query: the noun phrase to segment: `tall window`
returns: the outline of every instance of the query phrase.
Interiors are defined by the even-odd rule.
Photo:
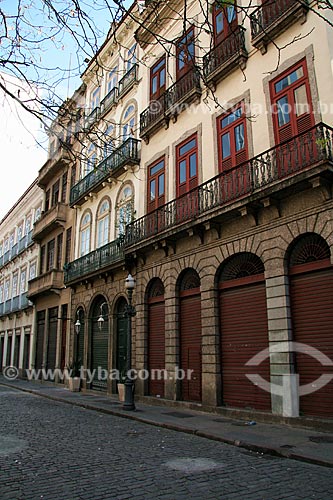
[[[49,210],[50,206],[50,193],[51,193],[50,189],[48,189],[45,194],[45,205],[44,209],[46,213]]]
[[[122,189],[121,195],[120,193],[119,201],[117,205],[116,228],[116,233],[117,237],[125,234],[125,229],[127,224],[131,222],[133,218],[134,200],[134,195],[131,186],[127,185]]]
[[[31,229],[31,216],[28,216],[26,220],[25,227],[25,234],[29,234],[29,233]]]
[[[57,236],[57,269],[60,270],[62,269],[62,257],[63,239],[63,235],[62,233]]]
[[[6,253],[9,249],[9,239],[8,236],[5,240],[4,247],[4,253]]]
[[[187,192],[198,185],[198,180],[197,172],[198,168],[198,154],[197,137],[195,133],[194,135],[176,147],[177,174],[177,197]]]
[[[305,59],[272,81],[270,87],[273,115],[275,138],[277,144],[289,139],[296,135],[305,131],[309,128],[314,125],[311,96],[306,63]]]
[[[135,44],[127,51],[126,64],[126,71],[128,71],[133,67],[136,62],[136,54],[135,56],[136,50],[136,44]]]
[[[104,158],[107,158],[112,152],[113,148],[114,136],[113,138],[114,132],[114,127],[113,125],[109,125],[105,131],[103,139],[104,142],[103,147],[103,154]]]
[[[117,83],[117,66],[116,66],[108,73],[107,80],[107,94],[113,90],[116,87]]]
[[[13,232],[10,234],[9,245],[10,249],[12,249],[13,245],[14,247],[15,237],[15,232]]]
[[[29,280],[31,280],[35,278],[36,276],[36,272],[37,268],[36,261],[35,261],[30,264],[29,273]]]
[[[0,285],[0,303],[3,303],[4,299],[4,286],[2,282]]]
[[[13,275],[12,292],[12,297],[16,297],[18,294],[18,275],[17,273]]]
[[[214,39],[217,46],[220,42],[224,39],[232,32],[234,31],[237,25],[237,18],[235,2],[232,4],[226,5],[223,7],[217,4],[214,4],[213,11],[213,21]]]
[[[97,230],[97,246],[99,247],[104,245],[108,243],[109,239],[110,212],[110,204],[109,200],[104,200],[100,206],[98,211]]]
[[[41,245],[40,256],[40,274],[43,274],[45,270],[45,261],[46,247],[44,244],[42,247]]]
[[[150,70],[150,96],[151,100],[156,100],[162,95],[165,90],[166,86],[166,60],[164,55]]]
[[[10,293],[10,279],[7,279],[5,282],[5,301],[9,300],[10,296],[9,291]]]
[[[91,143],[88,149],[88,151],[87,166],[83,176],[85,176],[89,174],[95,168],[97,161],[97,152],[95,144]]]
[[[59,198],[59,191],[60,181],[59,179],[53,184],[52,189],[52,207],[53,207],[58,204]]]
[[[65,257],[65,262],[68,263],[70,262],[71,256],[71,244],[72,228],[70,228],[66,230],[66,238]]]
[[[149,212],[152,211],[165,203],[165,161],[163,157],[149,167],[148,172],[148,202],[147,204]]]
[[[49,241],[47,245],[47,271],[51,271],[54,267],[55,261],[55,239],[53,239]]]
[[[219,165],[220,171],[227,170],[248,159],[246,128],[246,119],[243,108],[243,104],[241,102],[234,111],[224,114],[217,119],[218,142],[219,154]]]
[[[123,120],[122,133],[122,138],[123,142],[129,138],[130,137],[134,137],[135,133],[134,134],[135,124],[135,108],[133,104],[132,104],[126,109]]]
[[[176,75],[178,79],[186,73],[189,69],[193,67],[194,63],[195,54],[194,35],[194,29],[192,26],[187,32],[177,43],[176,52]]]
[[[36,222],[37,221],[41,218],[41,211],[42,211],[41,207],[38,207],[35,211],[34,221]],[[21,235],[20,238],[21,240]]]
[[[100,105],[100,87],[98,87],[92,92],[90,100],[90,107],[91,111],[92,111]]]
[[[86,254],[90,252],[90,245],[91,223],[91,216],[89,212],[87,212],[83,217],[81,222],[80,231],[80,256],[86,255]]]
[[[65,172],[62,177],[62,187],[61,198],[61,202],[64,203],[66,202],[67,184],[67,179],[68,175],[67,172]]]
[[[26,277],[27,271],[26,273],[26,268],[22,269],[21,268],[20,281],[20,294],[22,294],[26,292],[27,288],[27,281]]]
[[[22,239],[23,235],[23,223],[21,223],[18,227],[18,241],[20,241]]]

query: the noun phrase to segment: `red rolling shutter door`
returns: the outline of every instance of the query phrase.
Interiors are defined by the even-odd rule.
[[[244,364],[262,350],[268,347],[268,329],[265,284],[263,274],[249,277],[227,281],[221,285],[220,302],[221,346],[223,399],[224,404],[232,407],[253,408],[258,410],[271,411],[271,401],[270,394],[254,385],[244,374],[248,373],[259,373],[265,380],[270,381],[270,373],[269,358],[256,367],[249,367]]]
[[[149,326],[148,349],[149,371],[154,370],[163,370],[165,367],[165,305],[163,296],[149,298]],[[157,396],[164,397],[164,379],[158,380],[157,381],[156,376],[149,380],[149,394],[152,396]]]
[[[180,344],[181,368],[186,371],[193,370],[192,375],[190,379],[185,378],[182,383],[182,399],[192,401],[201,401],[201,303],[200,288],[192,289],[180,292]]]
[[[290,289],[293,331],[293,340],[314,347],[333,360],[333,270],[328,260],[326,264],[329,268],[310,271],[316,267],[323,266],[324,261],[291,267],[290,275]],[[300,412],[304,415],[333,418],[333,380],[329,384],[315,392],[300,397]],[[321,374],[333,372],[332,366],[322,366],[318,361],[308,354],[296,353],[296,367],[300,377],[300,386],[314,382]],[[301,274],[295,274],[298,269],[304,272]]]

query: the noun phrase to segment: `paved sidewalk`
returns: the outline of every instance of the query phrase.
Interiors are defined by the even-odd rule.
[[[327,425],[327,432],[322,432],[279,424],[272,424],[229,418],[213,413],[207,413],[190,409],[177,408],[163,405],[149,405],[145,403],[136,402],[136,411],[123,411],[120,402],[115,398],[101,394],[80,392],[74,393],[59,385],[21,380],[9,381],[0,375],[0,384],[54,400],[118,416],[135,420],[153,425],[193,434],[245,448],[258,453],[267,453],[326,466],[333,467],[333,421],[331,428]]]

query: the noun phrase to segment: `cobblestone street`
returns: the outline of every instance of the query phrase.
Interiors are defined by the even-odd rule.
[[[181,499],[293,500],[310,499],[323,500],[332,498],[333,480],[332,470],[328,468],[251,452],[236,447],[173,431],[53,401],[0,386],[1,417],[0,446],[0,500],[43,500],[154,499],[176,500]]]

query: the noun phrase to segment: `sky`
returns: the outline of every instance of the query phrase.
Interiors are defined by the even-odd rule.
[[[36,178],[39,170],[47,159],[47,138],[44,132],[44,126],[35,118],[3,93],[0,88],[0,127],[1,167],[3,174],[0,190],[0,222],[19,198]],[[25,77],[40,82],[39,95],[45,95],[46,87],[44,83],[63,99],[70,96],[80,84],[78,62],[82,62],[87,56],[88,47],[83,47],[78,53],[78,45],[66,31],[61,29],[55,37],[55,41],[50,40],[38,43],[32,44],[33,49],[28,57],[35,62],[29,66],[20,66]],[[23,23],[22,32],[30,39],[39,36],[43,39],[45,33],[49,36],[50,28],[45,20],[42,8],[42,0],[25,0],[21,3],[26,5],[25,15],[21,19],[33,19],[34,28],[29,34],[29,23]],[[98,46],[102,43],[110,27],[110,15],[105,8],[104,0],[81,0],[86,12],[90,16],[100,35]],[[17,0],[0,0],[1,9],[9,15],[17,12]],[[10,80],[11,87],[17,92],[17,83],[9,66],[5,67],[5,74],[6,81]],[[60,10],[65,6],[70,4],[69,0],[53,0],[53,4]],[[0,59],[6,58],[6,47],[4,41],[0,46]],[[28,88],[21,84],[20,98],[24,97]],[[15,32],[14,28],[10,29],[10,21],[8,21],[9,37]],[[46,68],[61,68],[55,72]],[[40,69],[36,73],[36,61]],[[40,33],[35,28],[40,25]],[[68,69],[67,73],[62,72],[64,68]],[[0,24],[0,36],[3,28]],[[73,20],[77,29],[77,21]],[[5,75],[0,73],[0,77]]]

